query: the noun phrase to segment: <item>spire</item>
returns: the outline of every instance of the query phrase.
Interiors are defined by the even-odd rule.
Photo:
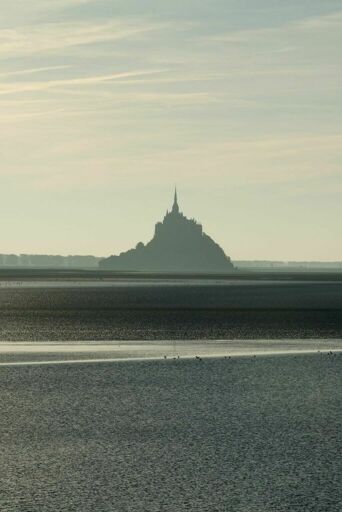
[[[179,213],[178,199],[177,196],[177,189],[175,186],[174,201],[172,209],[172,212],[177,213]]]

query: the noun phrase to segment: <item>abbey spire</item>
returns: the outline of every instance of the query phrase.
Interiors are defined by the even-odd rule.
[[[178,201],[177,194],[177,189],[175,186],[174,201],[172,209],[172,213],[177,213],[178,215],[179,211]]]

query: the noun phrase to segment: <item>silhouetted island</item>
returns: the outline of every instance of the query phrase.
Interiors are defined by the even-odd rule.
[[[155,227],[155,233],[153,239],[145,245],[140,241],[135,248],[122,253],[118,256],[111,256],[99,262],[100,268],[108,268],[117,270],[148,271],[227,272],[232,271],[234,267],[230,260],[219,245],[202,230],[202,226],[193,219],[189,219],[180,212],[177,199],[177,193],[175,189],[174,202],[171,212],[167,211],[162,223],[158,222]]]

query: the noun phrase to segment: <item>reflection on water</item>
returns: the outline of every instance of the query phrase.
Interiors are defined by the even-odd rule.
[[[59,363],[69,361],[79,362],[91,361],[95,362],[137,359],[163,359],[205,357],[225,357],[259,355],[285,354],[307,352],[305,353],[317,352],[342,351],[342,340],[250,340],[194,341],[176,340],[160,342],[146,341],[140,343],[135,341],[130,342],[124,341],[101,343],[27,343],[21,342],[0,344],[0,364],[12,363],[59,362]]]
[[[307,512],[341,512],[342,384],[341,386],[342,355],[315,354],[277,357],[252,357],[221,359],[129,362],[125,363],[4,367],[0,367],[0,467],[0,510],[7,512],[29,511],[136,512],[148,511],[207,512]]]
[[[229,339],[342,338],[342,283],[271,284],[235,285],[229,285],[166,286],[162,285],[102,286],[67,287],[65,282],[54,288],[0,288],[0,341],[73,341],[140,340]]]

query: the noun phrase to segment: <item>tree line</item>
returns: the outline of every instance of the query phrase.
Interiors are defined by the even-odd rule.
[[[90,255],[70,255],[66,256],[56,255],[32,254],[0,254],[0,266],[5,267],[65,267],[69,268],[80,267],[98,267],[98,262],[101,258]]]

